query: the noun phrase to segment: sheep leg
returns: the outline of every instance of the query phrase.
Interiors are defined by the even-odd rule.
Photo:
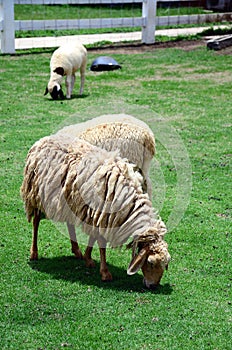
[[[72,249],[72,253],[74,253],[74,254],[77,259],[83,259],[83,257],[77,241],[75,229],[74,225],[67,223],[68,230],[70,238]]]
[[[91,268],[95,267],[95,263],[91,256],[94,244],[96,240],[95,238],[90,236],[89,239],[88,245],[85,251],[85,253],[83,257],[86,263],[86,266]]]
[[[76,78],[75,74],[72,75],[71,89],[71,94],[72,94],[75,82]]]
[[[81,82],[80,91],[80,95],[82,95],[84,90],[85,76],[86,65],[84,65],[80,67],[80,72]]]
[[[37,244],[38,234],[38,230],[41,217],[41,214],[39,210],[38,209],[34,209],[33,227],[32,243],[30,251],[30,260],[38,260],[38,248]]]
[[[106,242],[104,238],[100,238],[99,237],[98,242],[100,253],[100,272],[102,281],[112,281],[112,276],[108,269],[106,262]]]
[[[67,75],[66,78],[65,85],[66,83],[66,98],[69,99],[71,98],[72,88],[72,77],[71,75]]]

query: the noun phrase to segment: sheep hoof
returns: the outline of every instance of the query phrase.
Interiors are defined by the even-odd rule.
[[[72,241],[71,239],[71,243],[72,247],[71,250],[73,254],[74,254],[77,259],[83,259],[83,256],[81,251],[79,247],[77,242],[76,241]]]
[[[38,252],[36,251],[32,251],[30,254],[30,259],[31,261],[38,260]]]
[[[95,263],[93,259],[86,259],[84,256],[84,259],[86,263],[86,267],[90,268],[94,268],[95,267]]]
[[[72,250],[72,253],[74,253],[75,257],[78,259],[82,260],[83,258],[83,256],[80,249],[75,249],[77,250]]]
[[[104,272],[102,272],[101,275],[101,280],[104,282],[109,282],[113,280],[111,273],[108,271]]]

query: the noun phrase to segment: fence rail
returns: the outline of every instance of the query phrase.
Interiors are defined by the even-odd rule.
[[[87,5],[108,4],[112,5],[126,3],[124,4],[129,4],[133,3],[136,4],[142,4],[143,0],[128,0],[124,1],[122,0],[104,0],[98,1],[100,0],[14,0],[14,4],[21,5],[66,5],[64,4],[71,5]],[[156,2],[161,3],[189,3],[189,1],[192,5],[194,3],[199,4],[199,0],[159,0]],[[201,0],[200,2],[202,6],[203,5],[205,4],[206,0]]]
[[[155,26],[161,26],[191,24],[197,24],[227,21],[232,22],[232,13],[213,13],[196,15],[168,16],[156,17],[156,13],[157,1],[170,3],[178,1],[183,3],[187,0],[99,0],[15,0],[0,0],[0,44],[2,53],[15,53],[15,31],[51,30],[82,29],[88,29],[130,27],[142,27],[142,42],[148,44],[153,43],[155,39]],[[97,5],[107,4],[109,5],[120,4],[125,4],[134,3],[141,4],[141,17],[133,17],[86,19],[68,19],[64,20],[60,19],[52,20],[14,20],[14,5],[59,5],[63,4],[74,5]],[[190,0],[192,4],[195,0]]]
[[[91,5],[110,4],[112,5],[125,3],[127,4],[132,3],[136,3],[140,4],[144,1],[142,0],[125,0],[127,1],[119,0],[32,0],[14,0],[14,4],[26,5],[66,5],[64,4],[71,5]]]
[[[33,20],[15,21],[15,30],[40,30],[73,29],[84,29],[95,28],[93,29],[104,28],[137,27],[141,27],[145,25],[145,18],[138,18],[133,18],[104,18],[100,20],[98,19],[91,19],[69,20],[53,20]]]

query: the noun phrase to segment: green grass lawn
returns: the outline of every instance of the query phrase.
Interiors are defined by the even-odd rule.
[[[122,70],[102,73],[87,71],[85,92],[82,98],[78,97],[79,75],[76,81],[75,93],[71,100],[55,101],[43,95],[49,76],[49,63],[51,52],[27,53],[13,56],[1,55],[0,77],[1,81],[1,161],[0,174],[1,178],[0,201],[1,205],[0,268],[0,339],[1,349],[55,350],[64,348],[86,350],[104,349],[197,350],[230,350],[232,341],[231,286],[231,245],[232,211],[231,156],[232,122],[231,99],[232,76],[231,55],[210,51],[204,46],[189,50],[175,48],[159,49],[135,54],[109,53],[123,66]],[[107,251],[107,260],[115,280],[111,283],[101,283],[99,273],[99,250],[93,250],[97,268],[89,270],[71,255],[69,240],[61,232],[61,228],[46,220],[41,223],[39,235],[39,262],[29,262],[29,253],[31,241],[31,224],[27,223],[19,193],[25,160],[28,150],[36,140],[53,132],[69,122],[80,122],[101,114],[125,112],[141,118],[149,124],[157,139],[157,158],[152,164],[151,175],[154,188],[153,205],[159,207],[163,221],[169,222],[173,212],[179,224],[172,227],[166,237],[172,259],[158,289],[152,292],[143,288],[141,272],[131,277],[126,275],[131,253],[124,248]],[[89,51],[88,67],[101,52]],[[80,245],[84,248],[84,238]]]

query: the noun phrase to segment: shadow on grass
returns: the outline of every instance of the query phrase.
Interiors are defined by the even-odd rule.
[[[151,293],[168,295],[172,293],[172,287],[168,284],[160,285],[154,290],[149,290],[143,287],[143,276],[140,274],[136,274],[132,276],[127,276],[126,269],[110,264],[108,264],[109,269],[113,276],[113,281],[109,282],[102,282],[99,271],[100,267],[99,263],[97,261],[95,268],[87,268],[84,261],[75,259],[75,257],[67,256],[61,256],[63,257],[41,258],[37,261],[29,261],[30,267],[34,270],[51,275],[55,279],[59,279],[73,283],[77,282],[84,285],[90,286],[90,285],[102,288],[122,291],[146,293],[147,292]]]
[[[56,103],[59,102],[61,103],[65,101],[70,101],[76,99],[84,99],[89,97],[89,94],[83,94],[81,95],[77,93],[75,94],[73,94],[71,98],[72,99],[67,99],[65,96],[62,100],[61,98],[57,99],[53,99],[51,96],[45,97],[47,100],[47,101]]]

